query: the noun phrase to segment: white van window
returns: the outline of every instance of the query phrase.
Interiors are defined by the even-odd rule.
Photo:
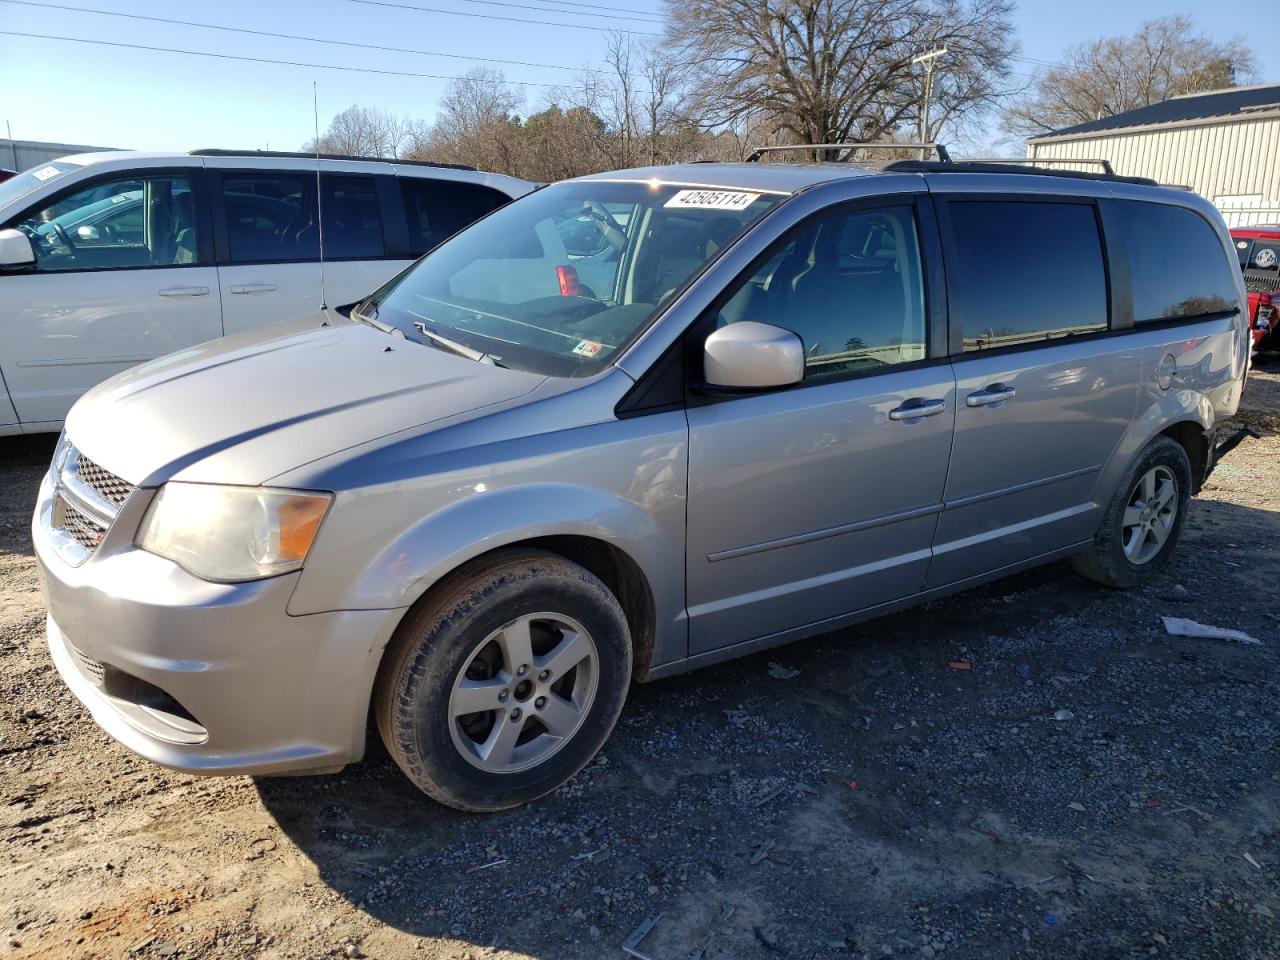
[[[169,175],[153,177],[128,177],[101,182],[58,198],[15,225],[33,240],[37,272],[100,270],[195,264],[198,250],[190,182],[183,177]]]

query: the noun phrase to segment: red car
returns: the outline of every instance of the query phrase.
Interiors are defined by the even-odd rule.
[[[3,182],[11,178],[16,175],[16,171],[9,170],[4,168],[0,168],[0,182]]]
[[[1280,336],[1275,333],[1280,311],[1280,225],[1255,225],[1233,228],[1231,232],[1244,276],[1249,302],[1249,317],[1255,351],[1280,348]]]

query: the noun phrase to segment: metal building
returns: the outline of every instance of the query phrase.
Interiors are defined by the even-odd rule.
[[[22,140],[10,140],[0,138],[0,168],[12,169],[20,172],[63,156],[74,154],[107,150],[115,148],[78,145]]]
[[[1138,109],[1059,130],[1027,140],[1027,158],[1108,160],[1117,174],[1149,177],[1167,184],[1186,186],[1215,203],[1230,225],[1280,221],[1280,84],[1239,87],[1177,97]]]

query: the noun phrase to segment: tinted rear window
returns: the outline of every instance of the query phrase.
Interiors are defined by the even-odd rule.
[[[1097,219],[1092,204],[1019,201],[953,201],[948,205],[956,244],[947,261],[952,314],[961,320],[966,351],[1017,345],[1106,329],[1108,321],[1107,283]]]
[[[402,177],[400,181],[410,236],[411,251],[416,255],[424,253],[463,228],[509,202],[511,198],[492,188],[465,182]],[[530,256],[540,256],[542,250],[538,249]]]
[[[1136,201],[1118,201],[1124,222],[1131,266],[1135,321],[1139,323],[1226,312],[1237,307],[1237,292],[1233,264],[1228,258],[1217,234],[1206,220],[1193,211],[1169,205]]]

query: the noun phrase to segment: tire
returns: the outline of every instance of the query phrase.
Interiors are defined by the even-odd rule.
[[[624,704],[631,673],[631,638],[623,610],[610,590],[590,572],[556,555],[534,550],[510,550],[490,556],[446,579],[401,622],[383,659],[374,691],[375,718],[382,738],[394,761],[419,789],[442,804],[469,812],[491,812],[522,805],[556,789],[583,768],[607,741]]]
[[[1088,579],[1112,588],[1128,589],[1150,581],[1167,567],[1177,546],[1186,515],[1192,484],[1191,464],[1182,446],[1167,436],[1157,436],[1143,449],[1126,472],[1104,514],[1093,544],[1072,559],[1076,571]],[[1154,477],[1157,491],[1163,489],[1163,482],[1170,479],[1176,485],[1168,502],[1174,510],[1171,517],[1160,506],[1164,495],[1157,494],[1150,504],[1140,487],[1148,477]],[[1135,536],[1141,528],[1125,523],[1136,518],[1147,523],[1150,531],[1139,540]]]

